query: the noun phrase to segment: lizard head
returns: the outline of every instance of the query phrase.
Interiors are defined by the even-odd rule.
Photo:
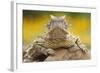
[[[65,15],[63,16],[58,17],[51,15],[51,17],[50,15],[51,19],[48,25],[49,34],[49,38],[54,39],[65,39],[67,34],[68,34],[68,23],[66,21],[66,16]]]

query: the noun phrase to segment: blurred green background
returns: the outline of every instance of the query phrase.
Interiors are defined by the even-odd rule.
[[[40,36],[46,32],[48,32],[47,27],[46,29],[46,24],[48,23],[50,19],[50,15],[61,16],[66,15],[66,21],[70,24],[68,25],[72,25],[69,27],[70,33],[71,33],[76,36],[79,36],[82,42],[90,49],[91,47],[91,15],[90,13],[74,12],[68,12],[52,11],[41,11],[27,10],[23,10],[23,30],[22,28],[23,32],[23,44],[24,46],[30,43],[35,39],[38,37],[36,36]]]

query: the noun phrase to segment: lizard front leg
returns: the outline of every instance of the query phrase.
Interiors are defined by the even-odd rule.
[[[88,51],[88,50],[84,44],[82,43],[81,42],[79,38],[77,38],[75,42],[76,46],[80,48],[82,52],[87,53]]]
[[[25,55],[24,56],[24,61],[28,62],[27,61],[29,62],[32,61],[30,62],[35,61],[44,61],[46,57],[47,58],[49,55],[54,55],[55,53],[55,51],[53,49],[44,47],[45,46],[35,43],[30,47],[32,48],[28,48]]]

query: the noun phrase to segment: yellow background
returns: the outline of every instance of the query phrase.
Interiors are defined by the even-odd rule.
[[[40,36],[46,32],[48,32],[47,28],[46,26],[50,19],[50,15],[61,16],[66,15],[66,21],[69,23],[70,27],[69,26],[70,33],[71,33],[76,36],[79,36],[82,42],[90,49],[91,43],[91,14],[89,13],[84,13],[68,12],[61,12],[45,11],[37,11],[27,10],[23,10],[23,31],[22,29],[23,33],[23,46],[27,45],[33,41],[33,40],[37,38],[37,36]]]

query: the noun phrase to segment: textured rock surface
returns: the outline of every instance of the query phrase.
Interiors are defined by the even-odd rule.
[[[80,49],[76,50],[70,50],[72,51],[68,50],[64,49],[65,48],[61,48],[57,50],[56,49],[55,55],[51,56],[53,55],[51,55],[44,60],[47,61],[57,61],[70,60],[83,60],[90,59],[89,52],[89,50],[87,53],[83,53]]]
[[[69,33],[68,29],[68,25],[65,19],[65,16],[59,17],[58,18],[54,16],[51,16],[51,19],[49,24],[48,25],[48,29],[49,31],[44,35],[38,38],[32,43],[31,44],[25,51],[24,49],[23,60],[25,62],[32,62],[37,61],[35,62],[42,61],[52,61],[67,60],[79,60],[90,59],[90,52],[86,47],[81,41],[78,37],[76,37]]]

